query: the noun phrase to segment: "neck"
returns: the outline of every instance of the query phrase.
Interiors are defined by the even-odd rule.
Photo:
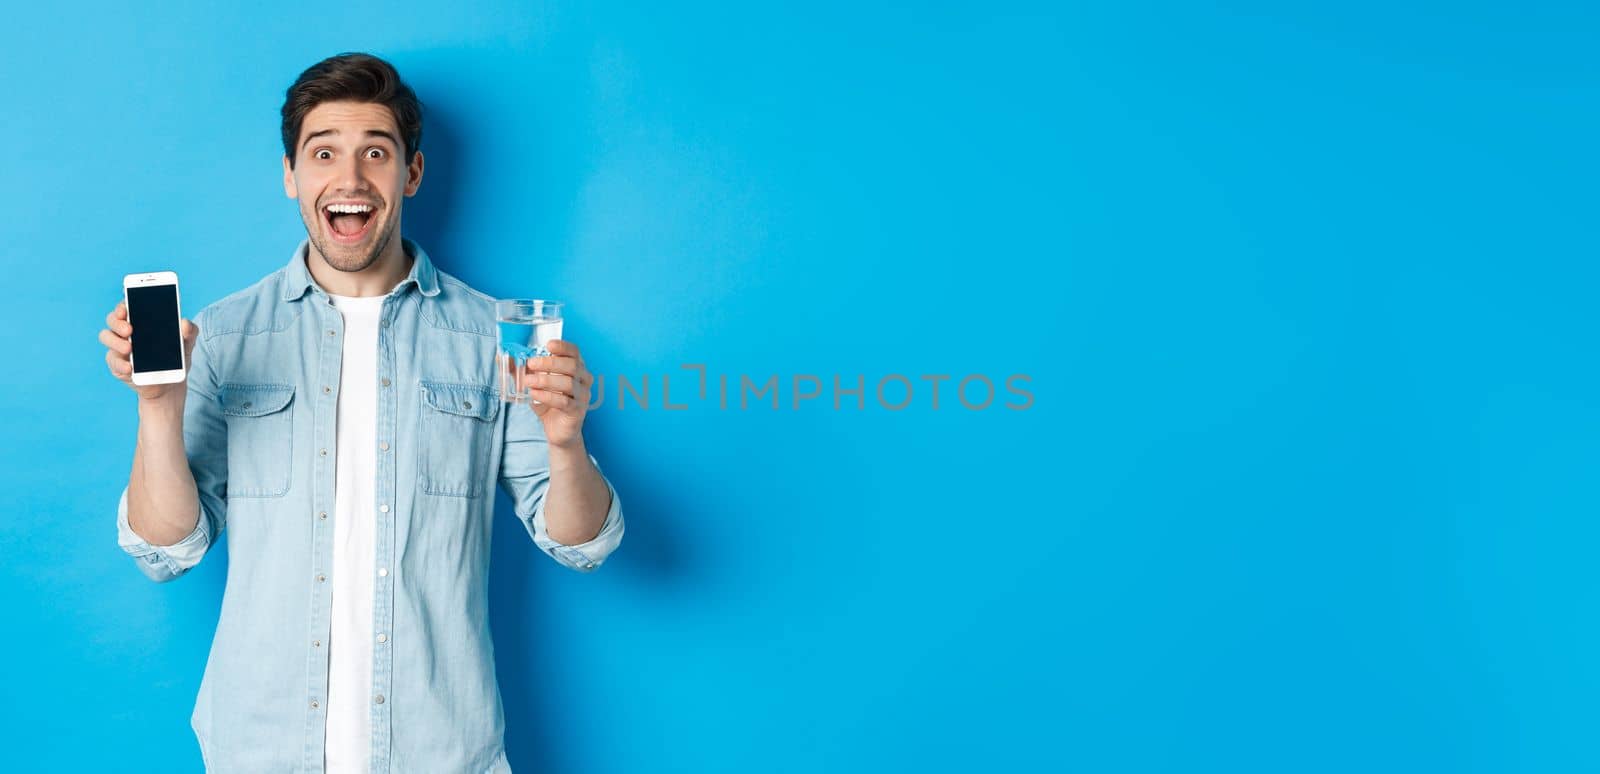
[[[359,271],[343,271],[332,266],[320,252],[314,243],[309,244],[306,258],[307,268],[315,281],[326,292],[334,295],[362,297],[386,295],[409,274],[414,259],[405,253],[400,239],[393,239],[370,265]]]

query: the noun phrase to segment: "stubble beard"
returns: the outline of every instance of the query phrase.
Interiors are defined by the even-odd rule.
[[[372,250],[362,258],[347,262],[337,257],[340,253],[335,253],[322,235],[322,228],[311,228],[308,221],[307,232],[309,237],[327,265],[337,270],[345,272],[359,272],[368,268],[383,254],[391,240],[398,218],[389,220],[381,234],[375,242]],[[312,215],[321,221],[323,217],[319,209]],[[324,222],[319,226],[326,226]]]

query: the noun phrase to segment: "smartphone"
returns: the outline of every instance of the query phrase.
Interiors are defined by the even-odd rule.
[[[132,328],[131,345],[132,382],[136,385],[150,385],[183,382],[187,366],[182,336],[177,274],[171,271],[125,274],[123,286],[129,321]]]

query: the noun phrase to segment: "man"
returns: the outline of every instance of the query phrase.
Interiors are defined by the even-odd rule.
[[[186,384],[137,386],[139,423],[132,473],[118,506],[119,543],[151,580],[172,581],[193,567],[227,527],[230,560],[222,609],[191,721],[209,770],[261,772],[509,772],[487,617],[487,578],[495,482],[506,490],[536,546],[570,569],[592,571],[619,545],[624,529],[619,500],[580,435],[593,380],[575,344],[553,341],[550,356],[529,359],[524,375],[537,405],[501,403],[495,370],[496,330],[492,300],[438,269],[419,245],[401,236],[402,204],[422,183],[421,105],[387,61],[346,53],[311,66],[288,90],[282,112],[284,191],[297,201],[308,234],[285,267],[201,310],[183,329],[191,364]],[[131,386],[130,325],[120,303],[101,332],[110,371]]]

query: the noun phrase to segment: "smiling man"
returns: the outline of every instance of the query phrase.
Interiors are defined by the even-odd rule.
[[[130,481],[118,505],[119,544],[153,581],[183,576],[226,533],[229,559],[223,606],[191,720],[208,771],[509,772],[487,615],[487,582],[495,485],[503,487],[537,548],[580,573],[594,570],[620,544],[624,526],[618,496],[586,450],[581,432],[593,379],[575,344],[553,341],[550,356],[528,360],[525,376],[537,405],[501,403],[496,378],[493,300],[437,268],[419,245],[400,236],[403,204],[423,182],[422,105],[387,61],[352,52],[307,68],[288,90],[282,110],[284,188],[297,202],[308,234],[282,269],[206,307],[183,326],[191,364],[183,385],[133,386],[128,355],[132,330],[123,304],[112,310],[100,335],[111,372],[137,392],[139,427]]]

